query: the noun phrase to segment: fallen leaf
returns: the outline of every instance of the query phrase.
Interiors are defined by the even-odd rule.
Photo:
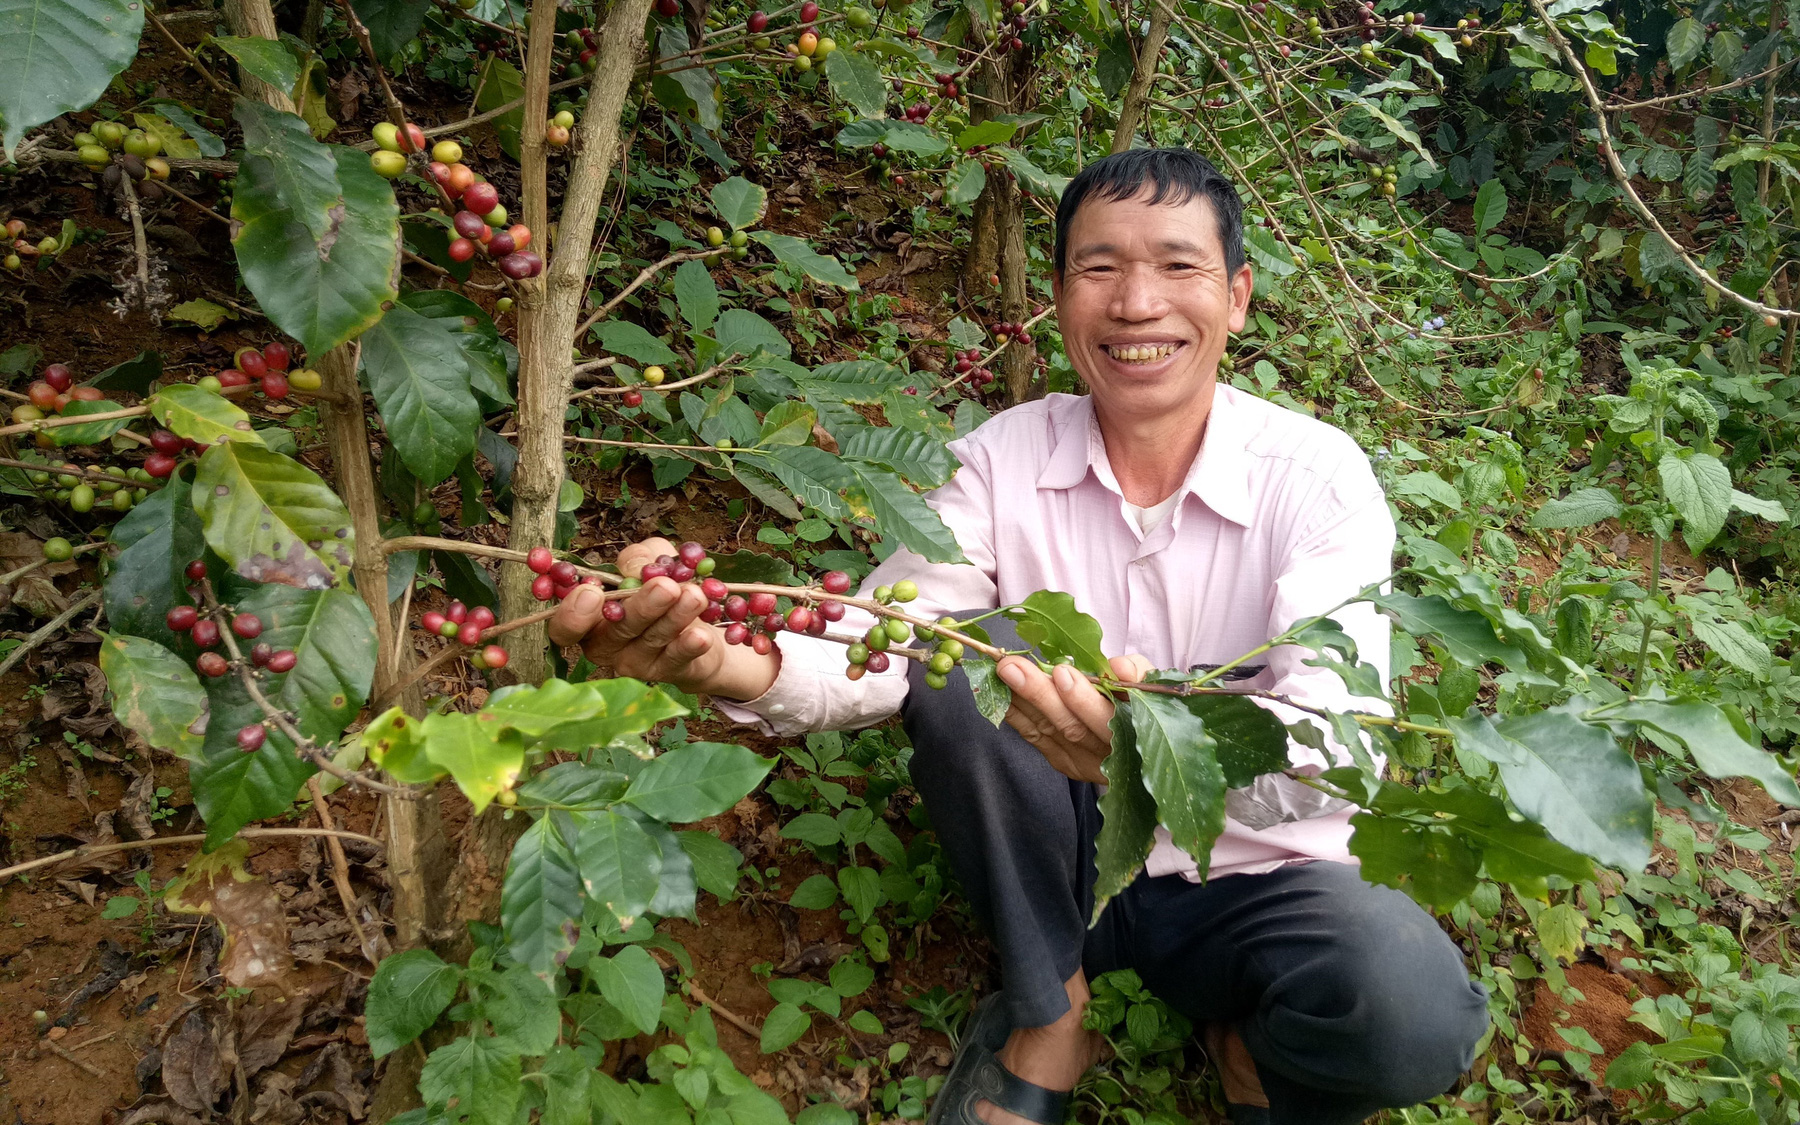
[[[180,1031],[164,1047],[162,1072],[164,1084],[170,1096],[184,1108],[206,1114],[226,1089],[228,1078],[225,1062],[212,1022],[204,1011],[198,1009],[188,1014]]]
[[[0,608],[15,604],[38,617],[53,617],[68,608],[68,599],[56,588],[53,578],[78,572],[79,566],[71,560],[43,565],[5,585],[0,586]],[[43,558],[43,542],[23,532],[0,532],[0,573],[8,573]]]
[[[279,895],[267,881],[249,872],[245,866],[248,844],[236,838],[210,854],[196,855],[165,891],[165,904],[172,912],[212,914],[224,932],[224,944],[220,953],[219,972],[233,987],[253,987],[282,980],[293,968],[285,911]]]

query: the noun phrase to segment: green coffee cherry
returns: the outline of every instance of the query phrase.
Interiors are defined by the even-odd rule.
[[[952,661],[960,661],[965,653],[965,647],[961,642],[946,638],[937,645],[937,652],[949,656]]]
[[[858,642],[848,646],[846,652],[849,663],[856,665],[861,665],[867,662],[871,649],[865,644]]]
[[[894,600],[893,587],[886,585],[882,585],[877,587],[873,593],[874,599],[880,604],[886,605],[890,603]]]
[[[931,657],[928,666],[931,672],[943,676],[948,674],[955,666],[955,660],[947,654],[940,652]]]
[[[644,584],[640,578],[630,577],[626,577],[621,580],[618,588],[623,589],[635,589],[640,587]]]
[[[892,591],[893,600],[900,602],[910,602],[918,597],[918,589],[916,583],[910,580],[903,580],[894,584]]]
[[[79,484],[70,490],[69,505],[72,510],[78,513],[86,513],[91,511],[94,505],[96,497],[95,490],[88,484]]]
[[[695,568],[695,572],[698,577],[704,578],[712,575],[716,569],[717,563],[715,559],[710,556],[701,560]]]
[[[863,643],[869,651],[880,652],[887,651],[890,646],[890,638],[884,627],[877,625],[869,630],[863,639]]]
[[[911,638],[911,631],[909,626],[906,622],[891,618],[885,622],[884,629],[890,640],[895,643],[904,643]]]
[[[936,672],[927,672],[925,676],[925,681],[928,687],[935,689],[943,689],[947,684],[947,677]]]

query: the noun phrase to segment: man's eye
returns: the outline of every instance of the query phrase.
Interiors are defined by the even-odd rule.
[[[1190,271],[1196,268],[1192,265],[1184,262],[1170,263],[1169,269],[1173,271]]]

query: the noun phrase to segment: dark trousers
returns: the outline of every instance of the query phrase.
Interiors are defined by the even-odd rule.
[[[982,926],[994,942],[1014,1027],[1054,1023],[1069,1007],[1063,983],[1081,966],[1090,978],[1117,968],[1133,968],[1153,993],[1194,1022],[1226,1020],[1238,1029],[1257,1065],[1275,1125],[1350,1125],[1385,1107],[1409,1106],[1446,1092],[1469,1066],[1488,1021],[1485,988],[1469,979],[1460,953],[1426,912],[1399,891],[1368,884],[1351,865],[1315,862],[1195,884],[1176,876],[1140,877],[1110,903],[1092,930],[1093,848],[1100,825],[1095,786],[1060,775],[1010,727],[993,728],[979,713],[960,669],[943,690],[928,689],[916,662],[902,720],[915,749],[910,770],[943,847]],[[1020,647],[1003,618],[985,623],[999,645]]]

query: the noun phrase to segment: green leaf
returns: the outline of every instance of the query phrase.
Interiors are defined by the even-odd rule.
[[[129,917],[136,913],[144,901],[132,895],[114,895],[108,899],[102,911],[102,918],[108,920],[117,920]]]
[[[978,146],[990,146],[1003,144],[1009,141],[1018,129],[1017,121],[989,120],[964,128],[956,138],[956,146],[965,151]]]
[[[675,833],[678,843],[691,862],[698,887],[713,894],[722,901],[729,901],[735,897],[737,885],[742,875],[742,853],[710,832],[702,830],[689,830]]]
[[[471,389],[472,366],[460,322],[422,315],[403,304],[396,304],[381,320],[362,335],[361,366],[396,452],[423,486],[430,487],[449,477],[460,462],[474,451],[482,414]]]
[[[511,787],[524,764],[524,747],[517,734],[491,716],[449,712],[426,715],[420,735],[426,759],[448,772],[472,804],[477,815],[503,790]]]
[[[1142,763],[1136,742],[1135,727],[1126,707],[1116,708],[1111,723],[1112,749],[1100,765],[1109,786],[1098,802],[1103,824],[1096,840],[1094,898],[1090,927],[1098,921],[1106,903],[1133,882],[1153,848],[1157,816],[1156,802],[1144,785]]]
[[[204,331],[212,331],[232,314],[228,309],[213,302],[202,299],[193,299],[174,306],[165,314],[168,319],[194,324]]]
[[[1571,960],[1584,945],[1583,934],[1586,928],[1586,917],[1572,903],[1564,902],[1550,906],[1538,914],[1535,924],[1543,950],[1552,956],[1567,961]]]
[[[319,144],[300,118],[239,98],[235,117],[244,128],[245,150],[233,192],[232,217],[239,225],[232,241],[243,280],[272,322],[316,357],[359,334],[381,319],[384,307],[395,300],[399,255],[398,207],[391,185],[371,169],[368,156],[356,150]]]
[[[846,1022],[852,1029],[864,1034],[875,1035],[883,1034],[885,1030],[879,1018],[866,1008],[851,1014]],[[856,1119],[845,1111],[841,1111],[841,1107],[831,1106],[831,1108],[840,1110],[843,1114],[842,1120],[853,1125]],[[823,1105],[813,1108],[823,1108]]]
[[[759,784],[775,763],[775,759],[764,758],[743,747],[731,744],[695,741],[664,752],[645,766],[634,778],[623,800],[668,823],[687,823],[714,816],[732,807]]]
[[[201,518],[207,542],[240,576],[258,583],[277,582],[308,589],[322,589],[349,577],[354,541],[349,514],[343,503],[317,475],[293,459],[258,446],[229,441],[209,448],[200,460],[193,491],[193,505]]]
[[[1713,778],[1744,777],[1760,782],[1774,799],[1793,807],[1800,807],[1800,787],[1774,756],[1763,750],[1752,728],[1714,704],[1691,700],[1678,702],[1636,700],[1610,711],[1607,718],[1645,724],[1684,742],[1698,767]]]
[[[1771,671],[1772,655],[1767,644],[1750,634],[1741,622],[1733,621],[1719,621],[1703,615],[1695,615],[1689,621],[1695,635],[1729,664],[1762,680],[1768,680]]]
[[[369,984],[365,1006],[366,1028],[371,1052],[375,1058],[380,1058],[414,1040],[435,1022],[455,996],[461,979],[459,967],[445,963],[435,952],[420,948],[395,953],[382,960]]]
[[[767,202],[767,190],[739,176],[734,176],[714,186],[709,193],[716,214],[734,230],[746,230],[754,226],[763,216]]]
[[[823,71],[830,84],[832,94],[866,117],[877,117],[884,112],[888,96],[887,85],[876,63],[854,50],[842,49],[834,52],[825,60]]]
[[[791,354],[791,346],[778,330],[762,316],[747,309],[728,309],[719,318],[714,335],[720,347],[720,358],[736,355],[755,355],[759,350],[768,355],[784,358]]]
[[[1201,872],[1209,869],[1211,846],[1225,826],[1225,778],[1215,754],[1216,744],[1201,718],[1175,697],[1129,690],[1126,704],[1142,766],[1143,783],[1156,801],[1158,821],[1170,831],[1173,842],[1192,857]]]
[[[1533,515],[1532,526],[1547,529],[1564,529],[1585,527],[1620,515],[1623,509],[1619,500],[1608,488],[1591,487],[1578,490],[1566,497],[1548,501]]]
[[[788,901],[788,905],[798,909],[821,910],[827,909],[836,903],[838,898],[838,887],[829,875],[814,874],[802,882],[795,890]]]
[[[352,0],[352,6],[358,18],[367,28],[376,57],[384,62],[392,59],[416,37],[431,6],[429,0]]]
[[[478,112],[489,112],[524,98],[524,76],[518,67],[493,53],[482,63],[477,80],[478,93],[474,105]],[[514,160],[520,159],[520,140],[523,118],[523,107],[507,111],[493,120],[503,151]]]
[[[875,974],[873,968],[858,958],[841,956],[832,966],[828,975],[830,986],[842,998],[850,998],[861,994],[874,982]]]
[[[817,421],[817,413],[815,409],[800,402],[789,399],[779,403],[769,410],[764,417],[756,443],[757,447],[806,445],[811,439],[813,428]]]
[[[720,300],[717,286],[705,264],[696,259],[681,263],[674,273],[673,282],[674,293],[683,318],[693,330],[702,332],[710,328],[720,311]]]
[[[1195,695],[1181,700],[1187,709],[1204,721],[1206,734],[1215,744],[1214,753],[1223,772],[1224,784],[1227,789],[1248,786],[1257,776],[1286,769],[1289,764],[1289,747],[1286,729],[1274,713],[1244,697],[1231,695]]]
[[[781,263],[800,271],[815,282],[835,286],[850,292],[860,292],[860,286],[855,277],[847,271],[835,257],[819,254],[804,240],[795,236],[765,231],[757,231],[752,234],[752,238],[767,247]]]
[[[1732,488],[1730,496],[1730,508],[1773,522],[1780,523],[1788,521],[1789,515],[1784,506],[1778,501],[1764,499]]]
[[[130,359],[109,367],[88,381],[86,385],[105,390],[122,391],[141,396],[147,395],[151,387],[163,372],[163,362],[159,353],[146,349]]]
[[[838,435],[841,456],[848,459],[871,462],[899,474],[914,485],[923,488],[936,488],[948,482],[959,465],[943,441],[926,434],[893,426],[852,428]]]
[[[973,692],[978,710],[997,730],[1011,709],[1012,695],[1010,688],[998,678],[996,662],[971,654],[966,660],[963,666]]]
[[[1502,641],[1487,618],[1473,611],[1456,607],[1439,595],[1416,597],[1398,591],[1374,596],[1369,600],[1393,617],[1403,631],[1415,637],[1429,637],[1438,642],[1461,664],[1476,668],[1495,660],[1510,667],[1526,665],[1525,653]]]
[[[955,206],[965,206],[971,204],[981,195],[986,185],[985,165],[978,159],[960,160],[952,167],[945,180],[945,202]]]
[[[1717,536],[1730,509],[1732,490],[1729,469],[1713,455],[1684,450],[1665,454],[1658,462],[1658,472],[1666,497],[1683,520],[1683,537],[1692,552],[1697,553]]]
[[[937,156],[947,151],[952,146],[943,136],[928,126],[906,121],[888,121],[881,133],[868,143],[884,142],[891,149],[929,158]]]
[[[1287,276],[1297,272],[1294,253],[1278,241],[1272,233],[1260,227],[1247,226],[1244,231],[1244,249],[1257,268],[1277,276]]]
[[[1706,44],[1706,33],[1703,25],[1691,17],[1679,19],[1670,27],[1666,35],[1667,61],[1672,71],[1679,71],[1699,57]]]
[[[574,946],[583,912],[580,877],[574,860],[547,816],[533,823],[515,845],[507,864],[499,912],[509,951],[515,960],[548,982]]]
[[[144,28],[144,6],[134,0],[0,0],[0,163],[10,163],[24,133],[65,113],[86,109],[102,96],[111,82],[135,57]]]
[[[345,586],[317,592],[274,583],[261,585],[237,600],[237,609],[258,616],[264,624],[260,639],[276,650],[291,649],[297,654],[294,670],[270,679],[261,688],[273,704],[292,715],[299,729],[323,746],[337,740],[366,700],[373,681],[376,642],[373,617],[361,597]]]
[[[1363,877],[1370,882],[1403,890],[1423,905],[1445,910],[1465,898],[1477,885],[1478,859],[1464,842],[1441,830],[1359,811],[1350,820],[1353,830],[1348,851],[1359,859]]]
[[[569,1046],[559,1044],[554,1046],[537,1069],[542,1079],[545,1104],[539,1119],[541,1125],[590,1125],[594,1117],[589,1091],[591,1068],[579,1053]]]
[[[842,838],[842,831],[838,821],[822,813],[810,812],[799,815],[781,827],[780,834],[784,839],[796,839],[817,846],[826,846],[839,843]]]
[[[623,928],[627,928],[645,911],[659,886],[663,860],[656,843],[631,819],[613,811],[567,814],[573,836],[571,844],[588,898],[609,912]]]
[[[1025,190],[1054,205],[1059,199],[1070,177],[1049,174],[1040,169],[1022,152],[1013,147],[999,150],[1009,170]]]
[[[882,900],[879,875],[873,868],[853,865],[840,868],[837,874],[837,882],[845,902],[854,912],[859,922],[866,923]]]
[[[183,655],[197,654],[188,635],[169,630],[164,619],[168,609],[178,604],[193,604],[186,591],[190,584],[184,572],[188,562],[201,556],[205,548],[201,523],[192,506],[190,484],[178,473],[116,524],[111,539],[122,549],[103,586],[106,618],[112,629],[152,640]]]
[[[757,457],[756,464],[768,470],[800,504],[814,508],[830,518],[844,518],[850,511],[839,492],[855,482],[848,465],[832,454],[815,446],[771,447],[766,455]]]
[[[1457,741],[1498,766],[1511,800],[1525,816],[1542,825],[1553,838],[1606,864],[1630,871],[1640,871],[1649,858],[1653,805],[1634,761],[1605,728],[1586,723],[1565,711],[1553,710],[1522,715],[1497,724],[1487,716],[1448,719]]]
[[[150,745],[188,761],[200,760],[208,711],[207,697],[189,663],[158,643],[134,636],[101,632],[100,667],[106,679],[114,713],[124,728],[134,731]]]
[[[497,1037],[470,1033],[433,1051],[425,1062],[419,1078],[419,1092],[428,1104],[443,1111],[444,1119],[453,1122],[470,1122],[474,1125],[492,1125],[513,1120],[522,1088],[520,1054]]]
[[[621,677],[572,685],[554,678],[535,688],[517,688],[490,702],[481,712],[529,737],[541,740],[534,750],[543,751],[563,749],[578,753],[647,731],[659,722],[687,714],[687,709],[656,687]]]
[[[1434,503],[1453,511],[1461,509],[1465,501],[1455,487],[1447,482],[1435,472],[1427,470],[1419,470],[1407,473],[1394,481],[1393,489],[1396,494],[1413,500]]]
[[[658,1025],[666,989],[662,969],[641,945],[627,945],[611,958],[601,957],[591,960],[588,969],[605,1000],[618,1009],[641,1034],[654,1034]]]
[[[959,563],[967,561],[953,534],[924,499],[897,476],[862,462],[843,462],[859,485],[859,494],[874,518],[874,525],[885,539],[893,538],[928,561],[938,563]]]
[[[1098,621],[1077,609],[1072,594],[1038,590],[1008,614],[1018,621],[1017,630],[1020,637],[1038,648],[1050,663],[1069,661],[1077,670],[1091,674],[1110,674],[1110,665],[1102,650],[1102,631]]]
[[[243,37],[227,36],[211,38],[210,42],[232,57],[243,71],[283,93],[291,92],[299,81],[300,71],[298,62],[285,44],[278,40],[257,36]]]
[[[622,320],[606,320],[597,327],[601,345],[606,351],[625,356],[641,364],[674,364],[680,359],[665,343],[637,324]]]
[[[787,1003],[778,1003],[765,1018],[761,1030],[760,1043],[761,1051],[766,1054],[782,1050],[794,1043],[811,1027],[811,1016],[795,1004]]]
[[[1473,217],[1479,235],[1486,235],[1504,220],[1508,207],[1508,199],[1504,186],[1498,178],[1487,180],[1479,189],[1473,207]]]
[[[200,759],[189,763],[190,788],[207,828],[206,848],[216,848],[249,822],[286,813],[306,779],[317,771],[313,762],[296,756],[294,744],[278,730],[270,729],[262,747],[254,753],[243,753],[236,740],[237,732],[245,726],[265,722],[265,713],[249,696],[238,676],[230,675],[206,683],[209,718]]]
[[[225,442],[239,442],[264,445],[262,437],[255,431],[248,414],[228,399],[192,383],[175,383],[161,388],[147,403],[153,416],[165,428],[186,439],[209,445]]]

